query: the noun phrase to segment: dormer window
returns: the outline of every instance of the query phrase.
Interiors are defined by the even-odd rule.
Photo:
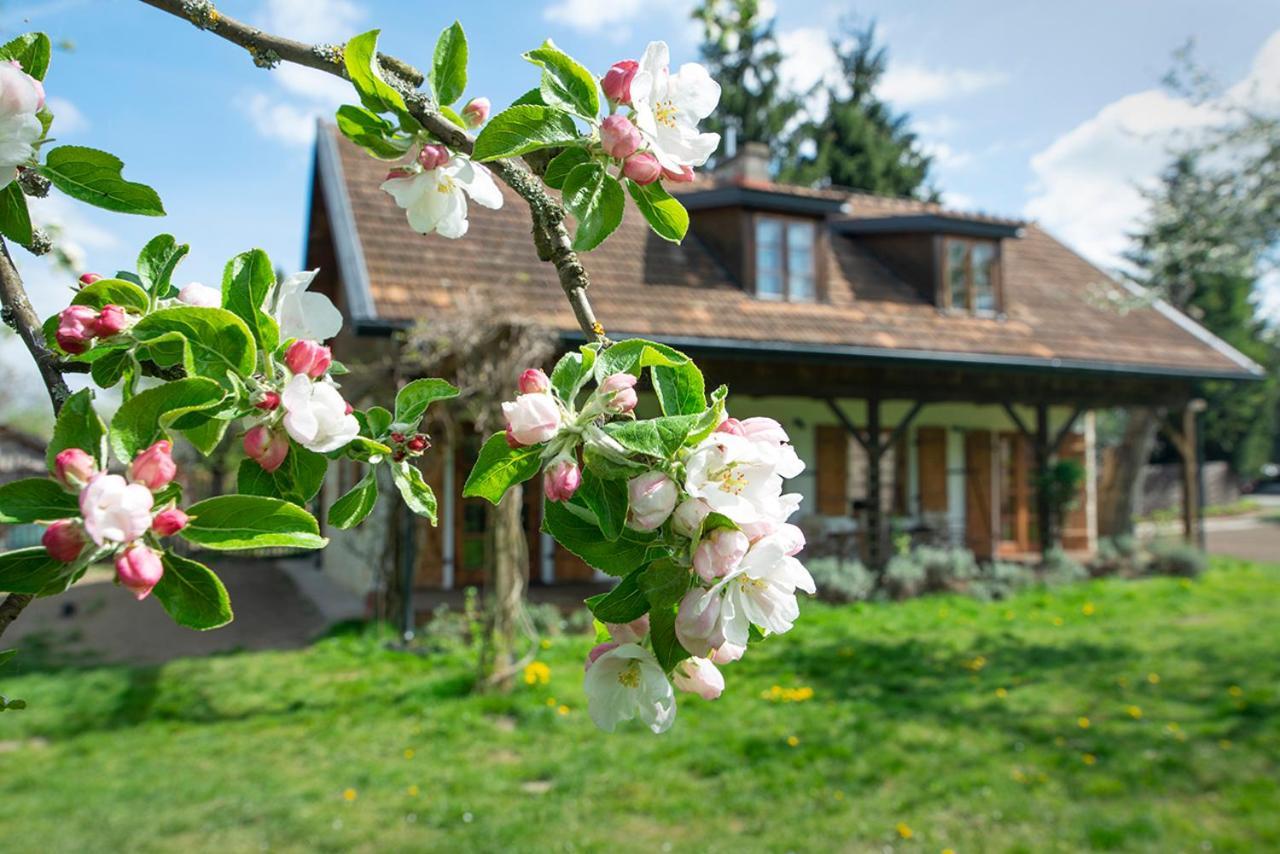
[[[999,311],[999,286],[998,247],[995,241],[949,237],[945,239],[944,274],[946,308],[983,315],[993,315]]]
[[[816,299],[815,249],[816,229],[813,221],[758,215],[755,219],[755,287],[757,297],[764,299],[810,302]]]

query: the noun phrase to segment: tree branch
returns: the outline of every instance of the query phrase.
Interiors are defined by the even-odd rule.
[[[548,194],[539,180],[516,160],[498,160],[488,164],[495,174],[523,198],[530,206],[533,239],[540,259],[553,265],[580,328],[589,340],[605,343],[604,329],[596,318],[588,298],[589,277],[575,251],[564,221],[566,213],[562,205]],[[198,27],[246,49],[257,66],[271,68],[283,60],[347,79],[340,46],[312,45],[270,34],[222,14],[208,0],[140,0],[145,4],[185,20]],[[428,97],[421,92],[409,91],[406,98],[408,110],[426,130],[453,150],[470,155],[473,150],[473,138],[442,115]],[[381,52],[378,58],[384,74],[393,83],[400,82],[412,91],[424,81],[424,75],[411,65]]]

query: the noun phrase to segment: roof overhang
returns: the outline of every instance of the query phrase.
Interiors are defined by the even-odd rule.
[[[972,219],[942,214],[919,214],[885,217],[844,219],[831,223],[830,227],[835,233],[855,235],[898,234],[948,234],[996,239],[1021,237],[1022,226],[1018,224]]]
[[[693,211],[729,207],[739,207],[818,216],[825,216],[840,213],[845,203],[843,199],[817,197],[742,186],[723,186],[705,190],[679,193],[676,198],[689,210]]]
[[[315,165],[318,187],[329,223],[350,321],[358,334],[366,334],[360,327],[369,323],[379,324],[367,267],[335,139],[325,121],[317,119]]]

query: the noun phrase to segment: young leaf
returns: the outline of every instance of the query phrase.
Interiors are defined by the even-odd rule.
[[[152,592],[173,620],[180,625],[197,630],[209,630],[231,623],[233,615],[227,591],[215,573],[204,565],[173,553],[165,553],[162,557],[164,573]]]
[[[273,351],[279,343],[279,329],[275,320],[263,308],[266,298],[276,283],[275,275],[268,255],[262,249],[253,249],[236,256],[227,263],[224,269],[222,289],[222,307],[240,317],[252,333],[259,349]]]
[[[140,252],[137,261],[138,274],[151,296],[162,299],[169,298],[176,294],[176,290],[172,285],[172,277],[177,265],[190,251],[190,244],[178,244],[175,238],[168,234],[161,234],[151,239]]]
[[[408,383],[397,392],[395,403],[395,415],[394,422],[409,429],[416,429],[429,405],[435,401],[457,397],[459,390],[444,380],[433,378],[422,378]]]
[[[0,234],[18,244],[26,246],[31,244],[33,239],[32,225],[25,197],[16,181],[11,181],[0,193]]]
[[[724,403],[728,391],[727,386],[721,385],[711,393],[711,405],[706,410],[695,417],[694,424],[686,441],[688,445],[695,445],[712,434],[724,418]]]
[[[651,564],[639,578],[639,585],[650,605],[656,608],[675,605],[681,600],[689,588],[692,576],[688,567],[681,566],[669,559],[661,559]]]
[[[421,472],[416,466],[407,461],[402,461],[391,466],[393,480],[405,503],[415,513],[428,519],[433,526],[437,524],[436,510],[437,506],[436,498],[430,486],[426,484]]]
[[[226,373],[231,371],[243,377],[252,375],[256,367],[257,350],[249,329],[236,314],[221,308],[184,306],[158,310],[147,315],[132,328],[134,338],[148,345],[149,357],[164,366],[181,363],[188,372],[215,379],[227,386]]]
[[[8,60],[17,61],[25,73],[37,80],[43,80],[49,66],[51,57],[51,42],[46,34],[39,32],[28,32],[16,37],[0,47],[0,60]]]
[[[329,511],[327,519],[328,524],[340,529],[350,529],[361,523],[375,507],[379,494],[375,470],[371,469],[355,487],[335,501]]]
[[[110,442],[113,452],[122,463],[128,463],[136,454],[164,436],[168,429],[182,416],[207,410],[219,404],[225,396],[225,391],[218,383],[203,377],[189,377],[156,386],[138,393],[121,405],[111,421]]]
[[[369,109],[377,113],[393,112],[402,117],[409,117],[402,94],[383,79],[377,59],[377,42],[380,30],[373,30],[349,39],[344,48],[344,62],[348,75],[360,96],[362,103]]]
[[[638,619],[649,611],[649,604],[644,594],[640,589],[638,581],[644,570],[639,569],[627,574],[610,592],[586,598],[586,603],[596,619],[604,623],[622,624]]]
[[[328,540],[320,536],[317,522],[306,510],[283,500],[261,496],[224,495],[197,502],[186,509],[191,519],[180,535],[189,541],[213,550],[232,550],[277,547],[308,549],[324,548]]]
[[[70,448],[78,448],[90,453],[101,466],[106,464],[102,441],[106,433],[105,426],[93,408],[93,392],[89,389],[82,389],[67,399],[59,413],[46,454],[47,467],[52,473],[56,455],[63,450]]]
[[[628,189],[638,208],[655,233],[664,239],[679,244],[687,233],[689,223],[689,215],[681,203],[667,192],[658,181],[643,186],[627,178]]]
[[[562,195],[565,207],[578,221],[572,248],[579,251],[588,251],[596,247],[621,224],[625,205],[625,198],[617,180],[609,175],[602,164],[588,163],[574,168],[564,180]]]
[[[324,456],[293,443],[284,461],[274,472],[267,472],[255,461],[246,459],[241,461],[237,478],[237,490],[242,494],[279,498],[304,507],[319,492],[327,471],[328,459]]]
[[[20,524],[74,517],[80,513],[77,497],[64,490],[58,483],[46,478],[27,478],[0,485],[0,524]]]
[[[42,546],[39,546],[0,553],[0,592],[42,595],[51,585],[55,585],[71,571],[71,565],[60,562],[50,557]]]
[[[463,497],[482,497],[496,506],[509,487],[528,480],[537,474],[541,465],[541,445],[509,448],[504,433],[500,432],[492,435],[484,444],[463,488]]]
[[[629,451],[662,459],[671,457],[684,443],[695,422],[694,416],[667,416],[653,419],[616,422],[606,425],[605,431],[620,444]]]
[[[108,351],[100,357],[92,361],[90,368],[90,374],[94,383],[101,388],[111,388],[122,379],[125,374],[131,367],[130,355],[127,349]]]
[[[353,105],[344,105],[338,108],[336,116],[338,129],[350,140],[362,148],[373,157],[385,160],[397,160],[403,157],[412,146],[413,137],[396,135],[395,126],[381,117],[361,107]]]
[[[591,344],[582,346],[579,351],[566,353],[556,364],[550,377],[551,385],[564,402],[573,403],[583,385],[591,375],[599,345]]]
[[[617,540],[623,532],[629,505],[628,487],[626,479],[605,479],[589,471],[584,474],[581,486],[577,494],[581,496],[583,502],[594,514],[602,534],[609,541]]]
[[[564,182],[570,172],[578,166],[591,162],[591,157],[585,149],[578,147],[572,147],[566,149],[555,156],[548,165],[543,176],[544,183],[555,189],[563,189]]]
[[[673,367],[683,365],[690,361],[686,355],[666,345],[643,339],[636,338],[621,341],[610,347],[602,353],[595,366],[596,377],[601,380],[614,373],[626,372],[638,375],[643,368],[656,366]]]
[[[543,46],[525,53],[524,59],[543,68],[540,92],[545,103],[567,109],[587,119],[595,119],[600,109],[598,89],[595,77],[581,65],[556,47],[549,39]]]
[[[382,437],[387,433],[392,422],[392,413],[383,407],[374,405],[363,413],[369,432],[369,437],[375,439]]]
[[[675,631],[676,608],[672,606],[655,607],[650,610],[650,639],[654,654],[659,664],[668,673],[681,661],[690,657],[690,653],[681,645]]]
[[[513,157],[544,148],[564,145],[578,141],[578,131],[571,116],[562,110],[551,107],[531,105],[521,105],[511,107],[491,118],[476,139],[472,158],[481,162],[495,159]]]
[[[702,373],[691,360],[680,365],[674,366],[654,365],[651,369],[652,382],[662,410],[668,416],[692,414],[701,414],[706,408],[705,383]]]
[[[123,161],[107,152],[80,146],[61,146],[48,151],[44,164],[37,170],[62,192],[73,198],[104,209],[122,213],[152,216],[161,216],[166,214],[160,199],[153,189],[145,185],[127,181],[122,177]]]
[[[85,305],[98,309],[108,304],[115,304],[138,313],[145,313],[149,305],[147,293],[137,285],[124,279],[112,278],[108,279],[104,278],[82,288],[72,298],[71,303],[75,305]]]
[[[645,563],[646,553],[657,537],[652,532],[642,533],[626,527],[619,538],[611,542],[606,540],[589,510],[575,502],[546,502],[542,530],[552,535],[559,544],[582,559],[589,565],[611,575],[624,576]]]
[[[440,34],[435,46],[432,66],[429,76],[431,86],[435,93],[437,102],[442,105],[451,105],[459,99],[465,90],[467,78],[468,47],[464,32],[459,22],[455,21]]]

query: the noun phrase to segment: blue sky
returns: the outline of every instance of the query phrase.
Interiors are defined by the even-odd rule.
[[[1270,0],[1200,3],[1183,0],[1079,1],[1067,4],[1012,2],[840,2],[777,0],[778,32],[790,55],[786,74],[802,83],[828,72],[825,38],[845,13],[878,20],[891,65],[882,94],[911,115],[937,158],[936,182],[955,205],[1015,216],[1033,216],[1095,260],[1112,263],[1141,207],[1131,187],[1154,173],[1170,133],[1196,125],[1204,116],[1157,91],[1174,48],[1194,36],[1200,60],[1243,97],[1280,102],[1280,4]],[[42,216],[61,221],[86,254],[86,268],[105,271],[131,266],[138,247],[156,232],[167,231],[194,245],[180,278],[215,282],[227,257],[254,245],[267,249],[279,265],[292,269],[301,264],[311,153],[312,116],[331,113],[346,95],[342,82],[304,69],[259,70],[240,49],[132,0],[45,0],[3,4],[0,21],[6,35],[33,28],[75,43],[74,51],[57,54],[46,85],[58,118],[53,129],[60,141],[103,147],[126,160],[126,175],[156,187],[170,214],[158,221],[105,214],[56,200],[43,206]],[[307,41],[342,41],[343,36],[381,25],[386,50],[424,66],[437,34],[457,14],[472,45],[469,94],[484,94],[501,106],[532,85],[536,74],[518,55],[548,36],[597,72],[618,58],[638,56],[649,39],[668,39],[676,62],[696,59],[697,29],[688,19],[688,0],[553,0],[456,4],[362,0],[247,0],[218,4],[227,13]],[[39,308],[49,313],[66,302],[58,281],[40,263],[25,261]]]

